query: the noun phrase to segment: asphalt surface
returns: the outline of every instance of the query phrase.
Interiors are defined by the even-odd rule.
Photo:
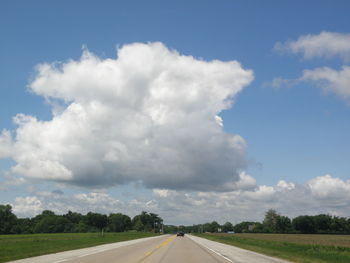
[[[276,262],[280,263],[287,262],[230,246],[189,235],[182,237],[178,237],[174,235],[165,235],[158,237],[122,242],[90,248],[70,251],[21,260],[12,261],[18,263],[111,263],[198,263],[226,263],[230,262],[241,263],[261,263]]]

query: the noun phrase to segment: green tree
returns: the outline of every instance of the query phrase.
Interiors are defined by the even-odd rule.
[[[8,234],[12,233],[12,229],[16,223],[17,218],[12,212],[12,207],[9,205],[0,205],[0,234]]]
[[[85,233],[85,232],[89,232],[89,226],[83,221],[85,220],[81,220],[78,224],[74,226],[74,232]]]
[[[132,220],[133,228],[139,231],[141,231],[139,229],[141,226],[142,223],[143,229],[141,230],[146,231],[159,231],[159,227],[160,228],[163,221],[157,214],[150,213],[150,214],[144,211],[142,211],[141,214],[135,216]],[[137,228],[136,226],[137,223]]]
[[[161,228],[162,220],[157,214],[151,213],[149,214],[151,222],[153,229],[154,232],[159,232],[160,226]]]
[[[332,216],[324,214],[320,214],[313,217],[315,226],[315,230],[319,233],[326,233],[330,232],[332,223]]]
[[[265,213],[265,217],[263,221],[263,224],[266,229],[267,232],[276,232],[276,226],[279,215],[274,209],[270,209]]]
[[[218,228],[220,228],[220,225],[215,221],[210,222],[212,223],[207,223],[203,225],[203,228],[204,232],[212,232],[210,233],[218,232]]]
[[[311,233],[315,233],[316,231],[314,219],[312,216],[297,216],[299,217],[294,218],[292,222],[293,227],[295,230],[305,234]]]
[[[258,222],[244,221],[240,223],[235,225],[233,228],[235,233],[253,232],[257,232],[254,230],[258,227],[256,226],[261,226],[262,225]]]
[[[292,226],[291,221],[287,216],[281,216],[279,215],[276,219],[275,231],[278,233],[288,233],[292,230]]]
[[[130,229],[132,225],[130,217],[126,215],[119,213],[115,214],[110,214],[108,218],[108,227],[109,231],[116,232],[123,232]]]
[[[228,222],[226,222],[223,226],[222,232],[223,231],[224,232],[228,232],[233,231],[233,227],[232,223]]]
[[[139,229],[142,223],[143,229],[141,230],[146,231],[150,231],[152,228],[152,221],[150,216],[147,212],[143,211],[142,210],[141,214],[137,215],[133,218],[133,225],[137,224],[137,230],[140,231]]]
[[[29,234],[33,233],[33,226],[32,221],[28,218],[18,218],[16,221],[16,222],[12,229],[12,232],[16,234]]]
[[[340,217],[334,216],[331,223],[330,227],[330,231],[334,233],[347,233],[349,230],[347,223],[347,219],[343,217]]]
[[[100,230],[103,231],[103,229],[107,226],[108,220],[107,216],[102,214],[89,212],[86,216],[86,220],[88,225],[92,227]]]
[[[178,227],[173,225],[164,225],[164,233],[169,234],[173,234],[177,232]]]
[[[136,218],[138,219],[133,220],[133,228],[138,231],[144,231],[145,227],[140,218]]]
[[[83,218],[83,215],[79,213],[76,212],[68,211],[69,212],[64,215],[63,216],[72,223],[74,224],[78,224]]]
[[[58,233],[69,232],[70,223],[65,217],[56,215],[48,215],[44,217],[36,224],[34,231],[36,233]]]
[[[53,211],[49,210],[43,210],[41,214],[37,215],[31,219],[33,223],[34,227],[35,227],[36,224],[41,221],[44,217],[51,216],[55,216],[55,213]]]

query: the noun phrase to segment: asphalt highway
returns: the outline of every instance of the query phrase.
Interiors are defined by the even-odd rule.
[[[89,248],[58,253],[39,257],[13,261],[15,263],[226,263],[230,262],[239,263],[286,263],[281,260],[216,242],[189,235],[182,237],[178,237],[175,235],[164,235],[157,237],[116,243]]]
[[[191,262],[226,263],[229,261],[198,245],[190,239],[186,237],[178,237],[174,236],[166,236],[160,239],[153,239],[137,244],[90,255],[82,256],[78,258],[64,261],[66,263],[95,263],[99,262],[108,263],[156,263],[161,262],[168,263]]]

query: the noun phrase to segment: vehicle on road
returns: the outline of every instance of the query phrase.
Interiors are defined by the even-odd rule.
[[[184,232],[181,231],[177,233],[177,236],[182,236],[183,237],[184,236]]]

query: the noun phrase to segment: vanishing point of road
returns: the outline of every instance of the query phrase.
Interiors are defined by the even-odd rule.
[[[239,263],[287,263],[285,261],[234,247],[205,239],[189,235],[182,237],[178,237],[175,235],[165,235],[157,237],[140,239],[104,245],[95,247],[69,251],[54,254],[14,261],[12,263],[108,263],[226,263],[230,262]]]

